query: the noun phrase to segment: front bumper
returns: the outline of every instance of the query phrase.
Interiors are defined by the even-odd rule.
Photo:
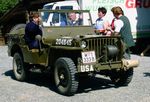
[[[139,66],[139,61],[137,60],[130,60],[122,59],[121,61],[113,62],[99,63],[84,64],[82,63],[78,64],[77,68],[79,73],[82,72],[98,72],[102,70],[107,70],[118,69],[122,69],[126,70],[130,68],[135,68]]]
[[[84,64],[82,63],[77,66],[78,72],[98,72],[102,70],[106,70],[117,69],[122,67],[122,62],[120,61],[116,62],[113,62],[109,63],[111,62],[103,63],[98,63]]]

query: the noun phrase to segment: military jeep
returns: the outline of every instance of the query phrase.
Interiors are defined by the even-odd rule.
[[[113,81],[115,85],[121,86],[129,84],[132,78],[133,74],[133,67],[137,67],[137,63],[131,63],[132,61],[123,57],[124,51],[124,45],[120,37],[121,36],[108,36],[97,33],[95,33],[93,28],[92,23],[91,17],[89,11],[85,10],[39,10],[42,20],[41,25],[43,33],[42,40],[43,46],[39,47],[39,49],[30,49],[26,43],[24,38],[25,30],[25,24],[20,24],[13,28],[10,33],[8,39],[8,55],[13,57],[13,71],[16,79],[20,81],[25,81],[29,75],[28,73],[37,69],[41,72],[49,71],[49,72],[53,73],[54,80],[56,88],[60,94],[67,95],[74,95],[76,92],[80,83],[79,82],[79,78],[83,76],[93,75],[98,74],[109,76],[112,81]],[[83,20],[81,25],[71,26],[67,25],[67,19],[68,21],[67,14],[70,12],[75,12],[77,16],[77,20],[81,16]],[[66,23],[66,26],[62,26],[60,24],[63,19]],[[44,22],[49,22],[49,25],[44,25]]]

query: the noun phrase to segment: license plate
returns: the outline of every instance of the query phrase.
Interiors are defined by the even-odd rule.
[[[89,51],[85,52],[82,52],[82,59],[83,63],[92,63],[96,62],[96,60],[95,51]]]

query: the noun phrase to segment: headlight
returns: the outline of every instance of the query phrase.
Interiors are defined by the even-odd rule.
[[[87,46],[87,45],[86,41],[81,41],[80,47],[82,48],[86,48]]]

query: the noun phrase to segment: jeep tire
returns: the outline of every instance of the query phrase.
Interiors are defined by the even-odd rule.
[[[21,54],[19,53],[15,53],[13,57],[13,70],[15,77],[18,81],[25,81],[27,78],[27,72],[26,74],[27,70],[26,72],[24,65],[25,67],[25,63],[23,62],[23,58]]]
[[[126,86],[131,82],[133,75],[133,68],[131,68],[127,70],[122,70],[118,71],[116,70],[112,70],[111,73],[110,78],[115,85],[118,86]]]
[[[57,89],[60,94],[66,95],[71,96],[69,95],[74,95],[78,88],[78,81],[76,77],[77,70],[75,65],[73,61],[72,60],[72,59],[64,57],[62,57],[58,59],[57,60],[55,64],[54,75],[55,84]]]

